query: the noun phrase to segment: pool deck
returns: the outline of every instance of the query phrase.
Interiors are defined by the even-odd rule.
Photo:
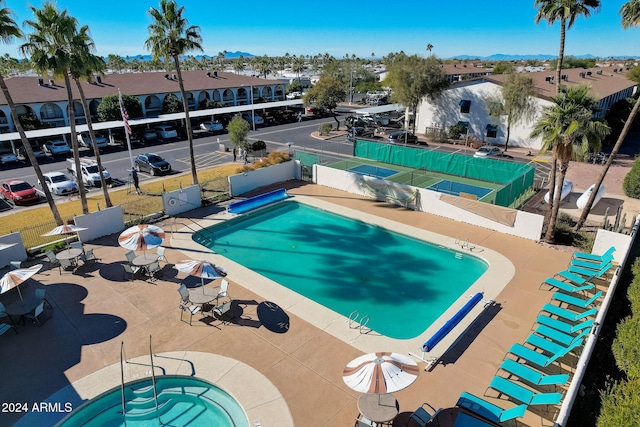
[[[17,325],[18,334],[9,331],[1,337],[0,357],[3,361],[1,402],[39,403],[63,389],[80,400],[110,388],[119,359],[122,341],[128,358],[148,359],[150,334],[155,354],[179,354],[182,362],[196,362],[196,373],[214,371],[216,357],[201,355],[208,353],[236,360],[256,377],[239,374],[224,376],[247,411],[250,425],[259,420],[262,427],[307,426],[352,426],[357,414],[358,393],[345,386],[341,375],[347,362],[367,351],[419,351],[423,336],[405,344],[352,330],[340,317],[299,296],[273,288],[271,283],[228,261],[219,261],[229,271],[230,293],[235,302],[230,323],[196,314],[192,326],[180,320],[177,285],[186,277],[171,266],[181,259],[214,257],[192,241],[190,235],[200,221],[214,222],[220,219],[221,207],[206,207],[187,213],[184,218],[169,219],[157,224],[167,232],[166,254],[169,264],[163,264],[162,278],[154,282],[123,280],[124,249],[117,244],[117,234],[86,243],[101,260],[78,268],[73,274],[46,268],[21,288],[24,295],[32,295],[36,288],[44,287],[54,308],[45,310],[42,326]],[[448,245],[454,245],[458,237],[505,267],[492,270],[491,282],[505,282],[504,288],[481,285],[497,304],[476,314],[479,321],[441,357],[441,363],[428,372],[422,371],[415,384],[395,394],[400,404],[400,421],[424,402],[440,409],[453,407],[462,390],[482,396],[511,344],[525,340],[542,305],[549,301],[552,292],[538,287],[545,278],[566,267],[571,255],[537,243],[431,215],[416,212],[317,185],[289,181],[287,191],[291,195],[333,205],[339,210],[390,220],[409,231],[441,235]],[[289,316],[289,329],[283,333],[270,332],[257,317],[257,305],[266,300],[280,305]],[[541,406],[527,412],[517,425],[549,426],[558,408]],[[21,414],[0,412],[0,425],[12,425]],[[142,361],[140,370],[132,369],[125,380],[148,374],[149,368]],[[486,399],[502,407],[514,406],[494,393]],[[266,379],[271,398],[265,403],[265,389],[252,378]],[[11,291],[0,298],[6,306],[19,297]],[[52,414],[50,419],[60,419],[65,414]],[[451,425],[442,417],[441,427]],[[452,341],[437,344],[447,348]]]

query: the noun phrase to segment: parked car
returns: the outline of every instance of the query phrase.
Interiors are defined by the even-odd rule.
[[[77,134],[79,145],[85,147],[93,149],[93,146],[89,132],[83,132]],[[108,146],[108,141],[106,137],[99,133],[94,133],[96,140],[96,144],[99,149],[104,148]]]
[[[0,154],[0,164],[13,163],[19,162],[19,160],[17,156],[13,153],[2,153],[4,154]]]
[[[419,142],[417,136],[409,132],[403,131],[397,131],[389,134],[388,137],[389,143],[396,144],[403,144],[407,143],[414,144],[418,144]],[[425,145],[427,144],[423,143]]]
[[[474,157],[479,158],[494,157],[498,157],[503,155],[503,151],[498,147],[490,145],[485,145],[483,146],[482,146],[475,152]]]
[[[350,140],[354,140],[356,136],[365,137],[373,137],[374,134],[373,130],[364,127],[360,127],[356,126],[357,127],[351,127],[347,132],[347,138]]]
[[[147,128],[142,133],[142,137],[143,141],[150,141],[154,140],[158,138],[158,135],[155,129],[151,129]]]
[[[295,91],[286,95],[286,99],[290,100],[297,99],[302,97],[302,93],[297,91]]]
[[[39,200],[39,195],[34,187],[26,182],[21,180],[9,180],[3,182],[0,186],[0,195],[2,198],[15,204],[25,204]]]
[[[43,174],[45,184],[53,194],[58,195],[65,195],[77,192],[79,191],[77,183],[64,173],[60,172],[51,172]],[[43,187],[43,183],[39,182],[40,187]]]
[[[224,130],[224,126],[220,123],[216,121],[205,121],[200,124],[200,128],[203,130],[213,132],[220,132]]]
[[[264,124],[264,119],[260,116],[256,114],[253,115],[253,116],[249,113],[244,113],[242,116],[243,119],[247,121],[251,124],[254,120],[255,121],[255,125],[260,125]]]
[[[171,173],[172,169],[171,165],[165,160],[161,157],[155,154],[151,153],[146,153],[137,156],[135,160],[135,166],[136,170],[140,172],[142,171],[147,172],[153,176],[158,175],[167,174]]]
[[[159,138],[163,140],[171,139],[173,138],[177,138],[178,136],[176,129],[172,126],[168,125],[160,125],[155,127],[156,133],[158,137]]]
[[[69,146],[65,141],[61,140],[54,140],[52,141],[47,141],[43,146],[43,151],[47,154],[54,156],[61,155],[66,155],[71,153],[71,150]]]
[[[40,148],[32,147],[33,154],[37,158],[35,159],[47,157],[46,156],[46,155]],[[22,145],[18,150],[18,155],[20,156],[24,159],[28,161],[29,160],[26,153],[26,149]]]

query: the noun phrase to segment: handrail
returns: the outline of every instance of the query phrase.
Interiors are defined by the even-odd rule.
[[[154,394],[155,408],[158,419],[160,425],[162,425],[160,418],[158,403],[157,389],[155,375],[155,371],[153,358],[152,345],[152,337],[150,334],[149,339],[149,348],[151,364],[151,369],[153,390]]]
[[[124,347],[124,343],[122,340],[121,343],[120,359],[121,375],[121,391],[122,407],[123,423],[125,427],[126,427],[126,410],[125,395],[124,378],[123,359]]]

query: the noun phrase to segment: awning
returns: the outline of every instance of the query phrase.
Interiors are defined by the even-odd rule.
[[[460,106],[465,107],[470,107],[471,105],[471,100],[461,100],[459,104]]]
[[[457,125],[461,125],[467,128],[469,128],[470,124],[470,122],[468,121],[458,121]]]
[[[498,128],[498,126],[496,125],[489,124],[486,126],[486,130],[489,131],[493,131],[497,132]]]

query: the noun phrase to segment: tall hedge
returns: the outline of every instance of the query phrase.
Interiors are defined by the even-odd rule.
[[[634,161],[632,168],[629,172],[625,177],[623,183],[623,190],[626,196],[640,199],[640,157]]]

